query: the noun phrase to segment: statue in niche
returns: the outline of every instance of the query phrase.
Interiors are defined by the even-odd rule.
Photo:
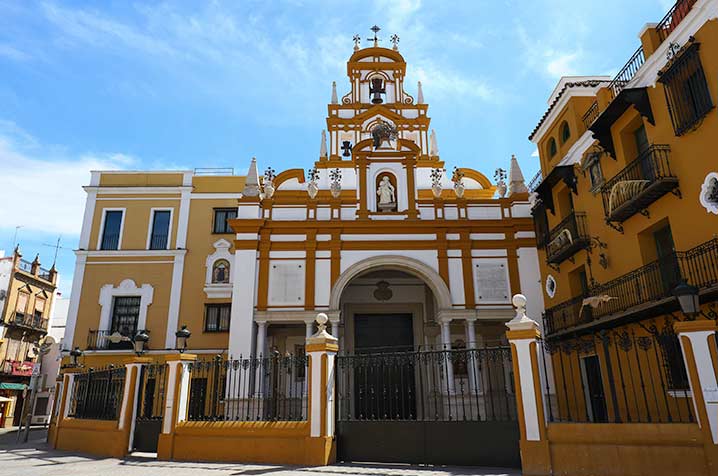
[[[396,211],[395,187],[391,183],[389,177],[385,175],[380,182],[376,193],[379,198],[378,205],[379,212],[389,212]]]
[[[391,145],[391,140],[396,140],[398,136],[398,132],[395,126],[388,122],[382,120],[378,124],[373,127],[371,131],[373,140],[373,145],[375,150],[380,148],[385,142],[389,142],[390,147]]]

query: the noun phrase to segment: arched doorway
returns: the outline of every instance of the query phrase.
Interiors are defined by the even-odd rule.
[[[425,264],[406,257],[382,256],[361,261],[347,268],[334,285],[330,299],[331,311],[342,316],[343,337],[336,367],[337,415],[337,454],[341,461],[363,461],[500,466],[519,466],[518,433],[510,351],[507,346],[469,348],[464,344],[444,347],[439,322],[451,307],[448,288],[435,270]]]

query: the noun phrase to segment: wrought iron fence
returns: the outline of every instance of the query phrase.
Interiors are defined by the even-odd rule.
[[[552,422],[611,423],[689,423],[695,420],[688,379],[679,342],[670,322],[666,321],[662,326],[652,323],[636,328],[619,328],[571,340],[557,341],[540,341],[540,368],[544,390],[546,417]]]
[[[608,282],[591,286],[586,296],[577,296],[545,310],[544,323],[547,336],[618,313],[627,312],[633,307],[672,298],[675,287],[682,281],[702,289],[710,288],[718,285],[718,238],[714,238],[684,252],[674,252]]]
[[[528,188],[529,192],[535,192],[536,189],[543,179],[541,170],[539,169],[532,179],[530,181],[527,188]]]
[[[656,25],[656,30],[662,43],[667,38],[687,15],[695,4],[697,0],[678,0],[660,22]]]
[[[370,421],[381,420],[406,421],[516,421],[516,409],[510,348],[501,346],[475,349],[433,350],[418,350],[410,352],[394,352],[367,354],[341,355],[337,357],[337,391],[338,419],[345,421]]]
[[[162,420],[164,409],[166,385],[166,373],[168,366],[164,363],[156,363],[143,366],[140,380],[139,395],[139,402],[137,414],[137,419],[142,421],[157,420]]]
[[[276,353],[266,357],[232,360],[215,359],[190,363],[191,374],[188,416],[189,421],[303,421],[307,419],[307,357],[303,355],[283,355]]]
[[[104,369],[96,369],[90,368],[87,372],[75,375],[70,404],[69,416],[74,418],[83,419],[118,420],[122,401],[126,370],[124,366],[116,367],[110,366]]]
[[[582,118],[584,125],[588,130],[598,117],[600,112],[598,102],[594,101],[586,112]]]
[[[133,338],[137,331],[133,330],[126,331],[98,330],[89,330],[87,340],[87,350],[127,350],[133,348]],[[149,350],[149,343],[146,343],[144,348]],[[150,335],[150,330],[145,329],[144,332]]]
[[[547,258],[548,262],[556,264],[560,263],[571,256],[580,249],[589,245],[590,237],[588,230],[587,219],[585,213],[576,212],[568,215],[555,227],[549,232],[546,248]]]

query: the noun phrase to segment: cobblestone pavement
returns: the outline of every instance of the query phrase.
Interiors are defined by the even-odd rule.
[[[46,432],[42,429],[32,429],[28,443],[16,444],[17,435],[14,431],[0,430],[0,473],[4,476],[26,475],[41,476],[113,476],[117,475],[168,476],[320,476],[519,476],[519,471],[490,468],[443,467],[367,464],[339,464],[325,467],[315,468],[269,465],[172,462],[157,461],[153,458],[136,456],[131,456],[125,459],[99,458],[48,449],[45,443]]]

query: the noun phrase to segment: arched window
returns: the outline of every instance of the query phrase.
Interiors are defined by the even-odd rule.
[[[229,283],[229,273],[230,269],[229,262],[225,260],[218,260],[213,264],[212,275],[212,283],[216,284],[220,284]]]
[[[556,142],[554,138],[551,138],[548,145],[548,150],[549,156],[550,158],[554,157],[557,153],[557,147]]]
[[[571,134],[570,129],[568,124],[565,120],[561,125],[560,130],[561,142],[564,143],[570,138]]]

